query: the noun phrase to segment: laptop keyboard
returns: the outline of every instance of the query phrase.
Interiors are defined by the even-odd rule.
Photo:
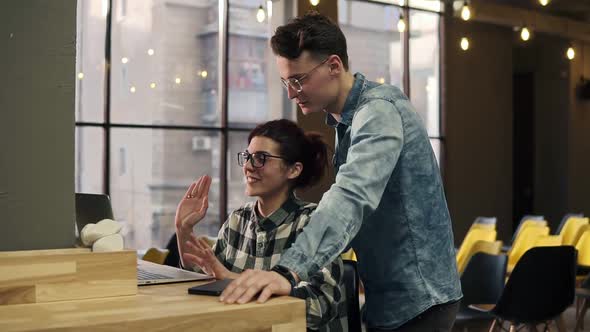
[[[139,269],[138,270],[138,279],[141,280],[149,280],[168,279],[173,279],[172,277],[154,273],[152,273]]]

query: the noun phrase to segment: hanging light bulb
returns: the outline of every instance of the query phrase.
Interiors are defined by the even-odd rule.
[[[121,60],[121,61],[123,64],[127,64],[129,60],[127,57],[123,57]]]
[[[180,77],[176,77],[175,79],[175,83],[177,84],[181,84],[181,78]]]
[[[133,93],[137,92],[136,91],[136,87],[135,86],[131,86],[130,88],[130,92]]]
[[[156,84],[157,83],[153,82],[151,83],[150,84],[150,88],[155,89],[156,88]]]
[[[463,51],[467,51],[468,50],[470,45],[469,40],[467,37],[463,37],[460,42],[460,46]]]
[[[573,47],[571,46],[567,49],[566,54],[566,55],[569,60],[573,60],[575,57],[575,51]]]
[[[405,31],[406,29],[406,23],[403,14],[401,14],[400,13],[399,18],[397,25],[398,31],[401,33]]]
[[[524,41],[528,41],[530,38],[530,32],[529,30],[526,26],[522,28],[521,31],[520,35],[522,40]]]
[[[471,10],[466,0],[464,3],[461,10],[461,17],[464,21],[468,21],[471,17]]]
[[[151,49],[148,49],[147,54],[150,56],[154,55],[154,53],[155,53],[153,49],[149,48]]]
[[[82,80],[84,77],[84,75],[81,71],[78,75],[78,79]]]
[[[309,0],[310,4],[315,7],[316,6],[319,4],[320,0]]]
[[[257,21],[260,23],[264,22],[265,18],[266,18],[266,14],[264,9],[262,5],[260,5],[257,12],[256,17]]]
[[[539,4],[540,2],[541,6],[545,6],[549,4],[548,3],[551,1],[549,0],[539,0]]]

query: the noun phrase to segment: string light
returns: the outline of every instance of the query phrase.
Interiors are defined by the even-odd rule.
[[[539,2],[541,5],[542,6],[547,6],[550,1],[551,0],[539,0]]]
[[[257,11],[256,18],[259,23],[265,22],[264,21],[266,17],[266,14],[262,5],[260,5]]]
[[[147,53],[149,56],[153,56],[155,52],[154,51],[154,50],[150,48],[151,49],[148,49]]]
[[[157,83],[153,82],[151,83],[150,84],[150,88],[155,89],[156,88],[156,84]]]
[[[84,78],[84,74],[81,72],[77,75],[78,79],[82,80]]]
[[[200,72],[200,76],[204,79],[205,78],[207,78],[208,74],[209,73],[205,70],[204,70]]]
[[[121,61],[123,64],[127,64],[129,60],[127,57],[123,57],[121,60]]]
[[[130,88],[130,92],[133,93],[137,92],[136,91],[136,87],[135,86],[131,86]]]
[[[315,7],[316,6],[319,4],[320,0],[309,0],[310,4]]]
[[[469,49],[470,43],[468,38],[467,37],[463,37],[460,42],[460,46],[463,51],[467,51]]]
[[[571,45],[567,50],[566,52],[566,56],[569,60],[573,60],[575,57],[575,51],[573,47]]]
[[[464,1],[464,3],[461,10],[461,17],[464,21],[468,21],[471,17],[471,10],[469,6],[467,1]]]
[[[521,29],[521,31],[520,36],[523,41],[527,41],[529,40],[531,35],[529,30],[526,26]]]
[[[406,23],[403,14],[400,13],[399,19],[397,25],[398,31],[401,33],[405,31],[406,29]]]
[[[177,84],[181,84],[181,78],[180,77],[176,77],[175,79],[175,83]]]

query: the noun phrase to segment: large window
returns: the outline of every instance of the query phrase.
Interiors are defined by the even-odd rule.
[[[196,228],[198,234],[215,236],[226,214],[251,198],[245,197],[242,170],[236,163],[236,152],[246,149],[248,132],[258,123],[271,119],[295,117],[293,105],[287,98],[280,83],[268,41],[275,28],[293,16],[293,1],[229,0],[221,3],[217,0],[89,0],[78,2],[76,114],[76,192],[108,193],[112,199],[115,218],[123,223],[126,246],[132,248],[164,247],[174,232],[174,218],[176,206],[189,184],[205,173],[213,178],[208,215]],[[440,128],[439,28],[440,15],[437,1],[411,0],[404,6],[357,0],[338,0],[340,24],[348,40],[351,70],[363,72],[370,80],[397,85],[407,93],[426,124],[437,158],[445,145]],[[399,34],[396,26],[401,15],[406,19],[409,29]],[[267,15],[261,23],[257,21],[257,10],[262,4]]]
[[[109,11],[109,0],[78,1],[78,39],[76,127],[76,192],[106,193],[111,196],[115,218],[123,223],[126,247],[141,249],[165,246],[174,232],[174,217],[176,206],[190,183],[205,173],[213,177],[208,216],[195,228],[198,234],[215,236],[226,214],[246,200],[241,169],[236,164],[235,154],[247,147],[247,132],[258,123],[271,119],[294,117],[291,105],[286,99],[274,68],[269,68],[273,58],[268,43],[273,27],[283,23],[284,6],[276,1],[274,11],[282,14],[267,18],[260,24],[255,18],[261,2],[252,0],[230,0],[226,10],[215,0],[113,0]],[[227,58],[226,71],[222,70],[220,59]],[[226,42],[225,58],[221,47]],[[109,71],[104,65],[110,61]]]
[[[369,80],[396,85],[407,94],[423,120],[429,135],[433,149],[440,163],[441,150],[444,146],[444,139],[440,127],[440,26],[442,6],[440,2],[427,0],[392,1],[392,4],[359,0],[339,0],[338,16],[340,25],[347,38],[351,70],[363,73]],[[400,33],[397,26],[401,16],[409,29]],[[406,6],[398,6],[399,2]]]

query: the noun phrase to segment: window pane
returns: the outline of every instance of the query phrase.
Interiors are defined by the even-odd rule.
[[[339,24],[347,39],[350,70],[354,72],[361,72],[371,81],[383,82],[395,85],[402,89],[403,65],[403,47],[402,36],[397,29],[400,13],[399,7],[349,0],[339,0]]]
[[[187,0],[180,2],[167,2],[151,0],[115,0],[113,9],[112,36],[111,107],[113,122],[119,123],[215,126],[220,125],[220,115],[217,109],[218,13],[217,1]]]
[[[76,73],[77,77],[76,82],[76,96],[75,117],[77,122],[104,122],[104,87],[105,71],[104,71],[106,24],[106,9],[107,1],[78,1],[77,6],[77,28]]]
[[[238,208],[245,203],[251,201],[255,201],[256,198],[245,196],[245,183],[242,168],[237,163],[237,153],[246,150],[248,145],[247,139],[249,134],[248,132],[230,132],[229,136],[228,163],[227,167],[228,177],[228,213],[230,213]]]
[[[444,6],[442,2],[443,1],[423,0],[407,0],[409,7],[415,8],[424,9],[437,12],[441,12],[444,11]]]
[[[441,162],[440,158],[442,145],[440,140],[438,139],[430,139],[430,142],[436,157],[439,167],[440,169],[440,162]]]
[[[439,14],[416,11],[410,11],[410,24],[411,28],[410,39],[410,95],[413,104],[422,117],[426,127],[430,136],[440,136],[440,127],[439,86],[440,82],[439,69]]]
[[[75,132],[75,182],[76,192],[81,193],[103,193],[103,176],[104,154],[104,129],[95,127],[76,127]]]
[[[294,115],[293,108],[290,102],[286,101],[286,96],[277,71],[273,54],[269,42],[273,25],[283,24],[277,16],[285,5],[285,1],[274,1],[269,9],[267,1],[251,0],[229,0],[229,6],[228,74],[228,114],[229,126],[234,128],[253,127],[258,123],[273,119],[284,118],[292,119]],[[261,3],[265,4],[264,9],[267,14],[263,22],[258,22],[256,18],[257,12]],[[277,14],[269,18],[268,15],[273,13]]]
[[[112,129],[111,162],[111,193],[115,218],[124,224],[125,245],[129,248],[144,249],[152,247],[165,247],[174,232],[174,218],[177,205],[191,183],[202,175],[209,174],[213,179],[209,196],[209,208],[206,218],[194,227],[197,235],[217,235],[220,223],[219,216],[219,136],[217,132],[143,129]]]

